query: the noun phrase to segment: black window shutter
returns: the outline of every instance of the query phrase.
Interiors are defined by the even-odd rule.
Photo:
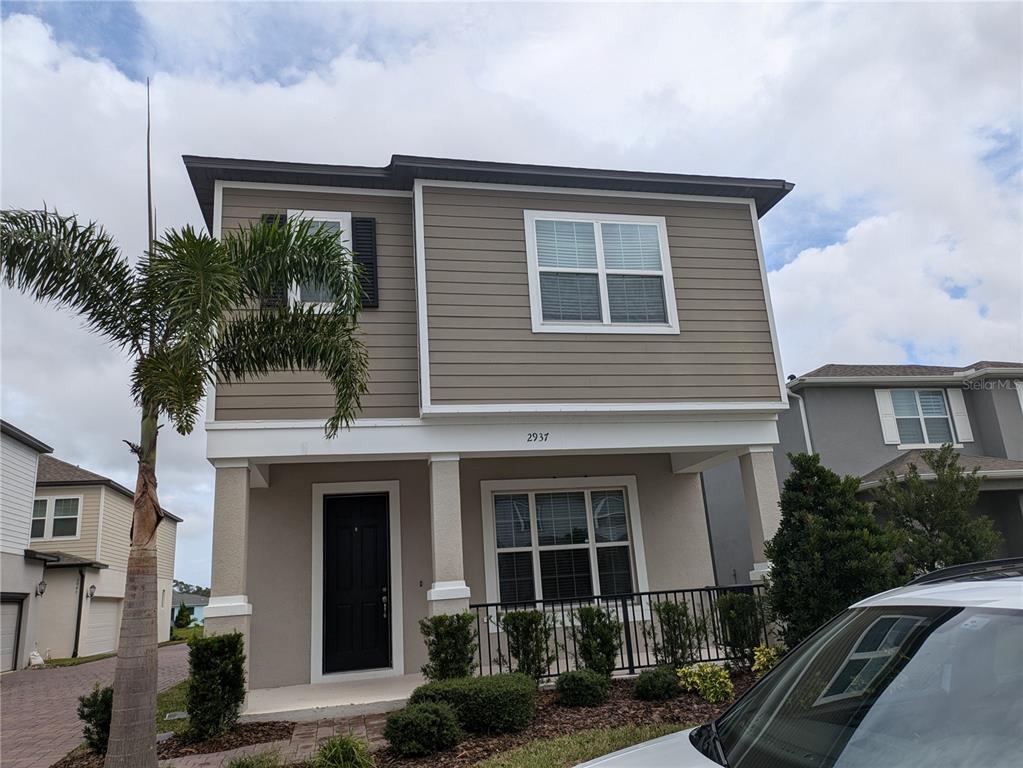
[[[376,234],[376,218],[352,218],[352,239],[355,263],[361,267],[360,278],[363,308],[377,308],[379,304]]]
[[[268,294],[261,297],[260,308],[274,308],[286,306],[288,301],[288,293],[286,285],[282,284],[274,287]],[[279,227],[284,226],[287,220],[286,214],[267,213],[262,215],[262,220],[264,224],[274,224]]]

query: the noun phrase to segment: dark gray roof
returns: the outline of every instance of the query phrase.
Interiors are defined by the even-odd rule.
[[[212,230],[214,186],[216,180],[407,190],[411,190],[416,179],[443,180],[578,188],[623,191],[753,198],[759,216],[763,216],[795,186],[791,183],[778,179],[742,178],[583,168],[399,155],[392,155],[390,163],[382,167],[315,164],[184,155],[183,160],[207,226]]]
[[[6,421],[0,419],[0,433],[4,434],[34,450],[42,454],[49,453],[53,450],[50,446],[46,444]]]
[[[901,454],[894,459],[885,463],[861,477],[861,489],[879,484],[892,471],[899,480],[906,476],[910,470],[910,465],[915,465],[923,478],[933,475],[923,458],[924,449],[914,449]],[[980,475],[986,475],[993,472],[1004,473],[1018,473],[1023,477],[1023,461],[998,457],[978,455],[968,455],[960,453],[959,463],[967,471],[971,471],[976,467]]]
[[[922,365],[873,365],[851,364],[826,364],[805,374],[799,378],[845,378],[862,377],[867,378],[897,376],[919,376],[923,377],[948,376],[975,370],[1006,368],[1023,368],[1023,362],[989,361],[979,361],[969,365],[958,367]]]
[[[26,558],[45,561],[47,568],[72,568],[85,567],[97,569],[104,569],[109,567],[107,564],[94,560],[58,551],[50,551],[46,552],[28,549],[24,553]]]
[[[122,485],[108,478],[51,456],[41,455],[39,459],[37,478],[37,487],[54,487],[88,485],[102,485],[110,488],[130,498],[134,499],[134,493]],[[181,518],[171,513],[165,507],[163,511],[165,515],[176,522],[182,522]]]
[[[172,606],[188,605],[189,607],[204,606],[208,605],[209,598],[203,595],[181,592],[174,590],[172,597]]]

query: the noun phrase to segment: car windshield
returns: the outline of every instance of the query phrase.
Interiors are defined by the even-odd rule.
[[[930,768],[934,766],[1019,766],[1023,748],[1023,612],[991,609],[930,607],[878,607],[848,610],[796,649],[756,687],[715,722],[719,744],[731,768]]]

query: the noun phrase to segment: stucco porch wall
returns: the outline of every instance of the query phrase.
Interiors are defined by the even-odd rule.
[[[247,595],[252,605],[250,652],[250,689],[260,689],[309,683],[312,610],[312,485],[322,483],[398,481],[400,486],[401,582],[405,674],[416,673],[426,659],[417,621],[427,614],[427,593],[433,580],[431,563],[429,474],[426,460],[383,462],[276,464],[270,468],[269,487],[250,489]],[[672,474],[669,454],[632,454],[527,457],[459,460],[464,570],[473,603],[486,601],[481,492],[482,481],[621,476],[635,476],[637,488],[649,586],[653,589],[705,586],[714,582],[704,505],[698,474]]]

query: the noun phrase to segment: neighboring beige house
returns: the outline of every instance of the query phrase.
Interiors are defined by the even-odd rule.
[[[133,508],[133,492],[112,480],[50,456],[40,456],[31,521],[31,551],[45,561],[45,592],[40,596],[34,641],[43,657],[56,658],[91,655],[116,650],[125,588]],[[177,523],[180,518],[167,512],[157,532],[158,560],[159,638],[169,639]]]
[[[754,562],[763,570],[763,546],[780,520],[773,454],[777,416],[787,405],[757,222],[793,187],[785,181],[626,172],[396,156],[382,169],[188,157],[184,160],[204,218],[214,236],[271,217],[306,217],[338,231],[363,268],[365,307],[359,319],[370,360],[369,389],[355,423],[331,440],[323,436],[333,400],[331,386],[316,372],[281,372],[255,382],[216,387],[208,396],[207,456],[216,469],[211,600],[204,613],[207,632],[239,630],[247,637],[250,689],[272,704],[280,686],[306,686],[305,700],[329,704],[333,682],[416,673],[426,657],[417,622],[426,615],[462,610],[471,604],[571,600],[589,596],[699,587],[715,583],[700,471],[738,456]],[[313,286],[291,286],[289,301],[318,303],[329,299]]]
[[[53,451],[48,445],[5,421],[0,420],[0,567],[0,673],[23,667],[27,664],[36,627],[39,602],[39,586],[43,579],[44,562],[29,549],[31,519],[39,455]]]

